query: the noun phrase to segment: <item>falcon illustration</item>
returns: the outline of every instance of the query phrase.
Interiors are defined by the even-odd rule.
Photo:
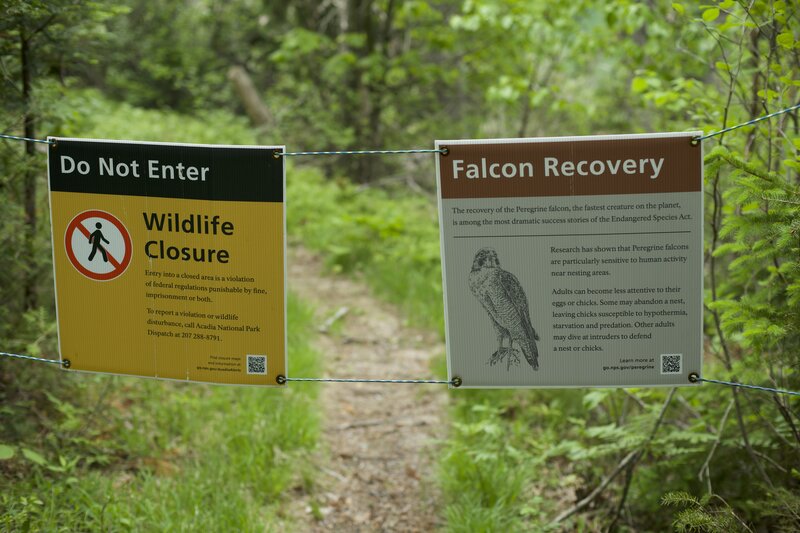
[[[518,280],[513,274],[502,269],[496,251],[491,248],[483,248],[476,253],[468,279],[471,291],[479,301],[487,312],[495,330],[499,345],[498,350],[490,357],[489,364],[494,365],[506,358],[507,370],[520,362],[518,350],[513,347],[515,341],[532,369],[538,370],[538,351],[535,341],[540,339],[530,322],[528,300]],[[502,346],[506,338],[509,342],[508,347]]]

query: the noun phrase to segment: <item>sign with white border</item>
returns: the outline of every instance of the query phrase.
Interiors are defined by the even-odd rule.
[[[691,385],[689,374],[702,375],[703,215],[703,146],[691,140],[701,132],[579,137],[436,141],[436,150],[448,149],[437,158],[437,171],[449,379],[460,378],[463,387],[626,387]]]
[[[73,370],[214,383],[279,386],[278,375],[286,375],[285,198],[284,158],[274,156],[283,146],[227,146],[82,139],[49,138],[48,168],[60,357]]]

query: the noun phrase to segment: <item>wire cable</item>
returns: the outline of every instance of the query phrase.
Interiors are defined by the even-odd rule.
[[[440,149],[414,149],[392,150],[360,150],[338,151],[310,151],[288,152],[275,151],[273,155],[277,158],[283,156],[306,156],[329,155],[365,155],[398,154],[437,153],[444,155],[449,154],[449,149],[445,147]],[[710,138],[744,127],[799,109],[800,109],[800,103],[793,106],[750,120],[746,122],[704,135],[691,138],[693,143],[697,143]],[[45,139],[38,139],[6,134],[0,134],[0,138],[11,140],[24,141],[54,145],[57,141]]]
[[[706,139],[719,135],[747,126],[751,125],[756,123],[800,108],[800,103],[799,103],[791,107],[760,117],[751,120],[741,124],[727,128],[701,136],[692,138],[692,142],[700,142]]]
[[[0,138],[4,139],[30,142],[46,144],[53,145],[57,142],[45,139],[38,139],[25,137],[6,134],[0,134]]]
[[[0,352],[0,356],[29,360],[40,362],[57,364],[61,364],[61,361],[57,359],[53,359],[36,357],[25,355],[16,354],[4,352]]]
[[[296,378],[280,376],[278,382],[325,382],[350,383],[386,383],[409,384],[443,384],[452,385],[456,387],[460,386],[461,381],[458,377],[451,380],[437,380],[433,379],[429,380],[417,379],[372,379],[350,378]]]
[[[278,384],[284,384],[288,382],[324,382],[347,383],[384,383],[407,384],[441,384],[450,385],[457,388],[463,384],[461,378],[455,377],[450,380],[424,379],[377,379],[355,378],[317,378],[287,377],[280,375],[277,379]],[[800,396],[799,392],[748,384],[703,378],[693,374],[688,378],[691,383],[703,382],[743,388],[773,393]],[[67,363],[56,359],[43,358],[5,352],[0,352],[0,356],[53,364],[62,364]]]
[[[791,391],[755,385],[751,385],[720,380],[708,379],[695,376],[694,378],[690,377],[690,381],[695,382],[705,382],[741,388],[757,390],[779,394],[783,394],[796,396],[800,396],[800,392]]]
[[[396,150],[363,150],[341,151],[312,151],[290,152],[285,152],[275,151],[275,157],[286,156],[303,156],[326,155],[365,155],[388,154],[406,154],[429,153],[438,153],[446,155],[450,151],[446,148],[440,149],[418,149]]]

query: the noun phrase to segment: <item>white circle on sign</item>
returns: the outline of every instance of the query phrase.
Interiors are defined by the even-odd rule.
[[[75,268],[85,276],[97,281],[105,281],[116,278],[124,272],[131,259],[131,242],[129,233],[120,220],[109,213],[98,210],[92,210],[81,213],[72,219],[67,228],[65,244],[68,258]]]

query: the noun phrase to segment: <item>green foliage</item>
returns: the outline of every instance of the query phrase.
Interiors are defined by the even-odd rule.
[[[0,430],[0,505],[4,510],[0,522],[0,530],[55,530],[150,529],[154,523],[167,530],[260,530],[265,521],[277,528],[276,511],[289,489],[308,490],[314,479],[307,457],[316,445],[319,424],[314,387],[300,385],[278,391],[259,388],[206,386],[107,376],[61,375],[51,368],[28,367],[25,362],[3,361],[2,417],[6,422]],[[290,355],[293,370],[306,376],[319,374],[318,357],[307,345],[313,313],[291,294],[289,299]]]
[[[41,323],[43,309],[26,310],[24,299],[24,285],[29,275],[39,284],[43,299],[51,295],[52,279],[50,275],[49,228],[41,224],[37,227],[31,243],[36,261],[29,260],[30,256],[21,252],[28,249],[28,228],[22,201],[23,189],[17,178],[30,172],[44,174],[44,161],[27,158],[18,145],[3,141],[0,145],[0,210],[4,215],[0,220],[0,249],[12,252],[0,254],[0,299],[3,303],[0,307],[0,339],[14,336],[18,333],[29,332],[33,335],[19,335],[19,338],[37,339],[41,331],[36,326]],[[6,345],[5,351],[26,350],[30,342],[14,342]],[[40,192],[39,201],[45,202],[45,193]],[[41,353],[40,347],[34,347],[34,351]]]
[[[781,176],[749,163],[722,147],[717,147],[705,158],[710,166],[721,160],[731,168],[729,178],[733,186],[722,195],[728,204],[723,212],[723,225],[719,236],[727,241],[714,250],[715,257],[733,257],[728,266],[729,275],[724,286],[729,294],[711,304],[711,309],[719,312],[722,319],[724,334],[741,345],[767,357],[773,357],[777,363],[793,363],[795,358],[786,359],[784,355],[796,351],[800,344],[800,276],[800,239],[798,222],[800,215],[800,191],[794,183],[788,182]]]
[[[126,14],[127,10],[111,2],[76,2],[69,0],[30,1],[26,0],[5,0],[1,6],[0,31],[4,38],[0,42],[0,55],[4,61],[3,75],[6,83],[0,86],[0,94],[9,99],[4,102],[4,110],[11,108],[19,109],[28,103],[21,101],[22,91],[13,82],[22,81],[16,75],[19,68],[20,54],[23,41],[31,49],[30,62],[31,76],[34,81],[60,70],[65,63],[86,64],[107,40],[109,35],[106,25],[111,20]]]
[[[712,497],[707,495],[700,499],[683,492],[672,492],[664,495],[661,502],[667,506],[676,507],[680,509],[673,523],[674,529],[679,532],[704,532],[713,533],[742,532],[750,530],[733,512],[726,502],[717,497],[716,505],[711,504]]]
[[[452,429],[440,466],[448,530],[525,530],[544,527],[560,510],[555,502],[572,502],[586,495],[631,451],[641,450],[642,458],[634,473],[621,473],[592,504],[605,512],[575,515],[568,528],[605,529],[625,491],[623,523],[634,530],[662,529],[668,523],[681,530],[737,530],[749,523],[790,530],[796,524],[796,480],[781,467],[796,451],[796,417],[783,401],[777,409],[767,397],[751,394],[735,409],[728,392],[708,386],[677,395],[658,434],[648,438],[665,397],[660,391],[485,392],[457,391]],[[625,109],[638,99],[643,105],[620,119],[619,128],[628,132],[639,113],[655,129],[675,129],[698,122],[717,126],[726,115],[729,123],[749,118],[742,107],[719,108],[729,89],[744,90],[751,85],[731,79],[759,75],[757,65],[731,52],[720,55],[720,43],[742,38],[749,24],[733,4],[699,9],[679,4],[608,3],[604,19],[596,19],[596,5],[573,4],[553,19],[535,16],[537,8],[511,2],[465,2],[462,13],[451,19],[451,28],[480,42],[471,64],[478,76],[493,79],[484,96],[494,109],[525,109],[525,96],[537,111],[538,129],[551,111],[571,133],[591,128],[593,113],[570,86],[559,87],[559,98],[542,98],[515,73],[535,47],[526,36],[535,33],[545,43],[572,29],[558,26],[568,14],[595,29],[591,36],[578,35],[565,50],[571,68],[585,64],[587,41],[619,47],[625,57],[609,58],[607,68],[627,85],[617,96],[593,90],[589,99]],[[709,150],[706,167],[710,229],[706,230],[710,270],[706,334],[711,358],[707,358],[705,375],[731,377],[747,382],[766,383],[765,376],[780,378],[778,385],[796,389],[798,226],[795,145],[761,140],[774,126],[765,124],[729,135],[731,147]],[[439,283],[439,270],[418,265],[411,276],[405,258],[420,254],[426,247],[406,237],[433,238],[433,226],[426,232],[409,221],[420,219],[400,195],[323,181],[303,170],[289,183],[290,231],[326,254],[334,269],[362,272],[380,292],[414,307],[429,299],[430,287]],[[779,84],[793,83],[789,67],[772,65],[776,87],[758,92],[757,97],[773,98],[784,93]],[[681,502],[659,496],[670,491],[703,494],[695,500]],[[575,76],[583,89],[592,87],[591,79],[573,70],[557,70],[554,76]],[[506,132],[509,124],[502,119],[471,130]],[[676,40],[691,44],[692,53],[668,55]],[[610,129],[620,117],[598,108],[598,118]],[[706,57],[718,57],[714,79],[708,79]],[[508,40],[520,47],[510,55],[498,52]],[[757,459],[741,445],[745,436],[757,455]],[[751,16],[764,16],[760,2]],[[769,491],[765,477],[781,488]],[[778,45],[789,44],[786,32]]]
[[[613,130],[624,118],[608,113],[606,109],[624,105],[624,86],[626,78],[620,75],[617,58],[604,52],[614,41],[613,29],[605,20],[615,18],[620,2],[605,7],[598,3],[585,1],[559,2],[522,2],[514,0],[474,0],[463,2],[461,11],[450,19],[455,41],[476,43],[465,51],[464,64],[459,68],[460,81],[468,80],[468,93],[462,96],[471,110],[488,106],[492,111],[485,115],[472,111],[464,116],[469,137],[547,136]],[[634,3],[629,9],[637,9]]]
[[[508,405],[497,401],[499,394],[475,393],[469,391],[470,400],[457,403],[456,420],[451,429],[451,434],[440,463],[442,486],[447,498],[445,512],[448,531],[520,531],[526,529],[526,519],[542,525],[553,504],[530,487],[530,477],[548,471],[543,450],[532,453],[526,452],[532,435],[526,421],[517,417],[518,411]]]
[[[620,521],[633,530],[659,530],[669,523],[682,530],[737,530],[749,523],[788,530],[796,527],[797,481],[783,465],[796,465],[797,418],[785,401],[745,392],[732,403],[730,392],[709,386],[676,395],[657,434],[649,436],[665,397],[660,391],[457,392],[452,430],[440,466],[449,530],[522,530],[541,528],[559,512],[556,502],[572,502],[589,493],[628,453],[638,450],[643,456],[635,471],[621,473],[592,504],[602,513],[577,514],[567,527],[603,529],[626,493]],[[536,110],[537,123],[529,131],[545,131],[551,113],[558,133],[602,130],[675,129],[706,123],[708,131],[775,109],[788,100],[797,75],[786,52],[794,49],[791,5],[755,1],[749,14],[732,1],[700,7],[687,4],[614,2],[604,5],[578,2],[542,12],[543,4],[485,0],[465,2],[449,22],[457,41],[466,38],[479,44],[468,51],[470,65],[459,69],[468,87],[480,87],[480,79],[491,83],[457,99],[479,117],[483,105],[497,111],[477,126],[467,116],[461,124],[471,137],[485,131],[508,136],[527,111]],[[785,118],[726,135],[726,148],[709,149],[706,159],[708,290],[706,374],[797,389],[798,277],[798,210],[796,137]],[[423,239],[433,239],[433,229],[412,222],[421,218],[403,196],[326,181],[304,170],[289,182],[290,231],[325,254],[334,269],[361,272],[381,292],[413,309],[429,300],[441,272],[433,265],[408,263],[407,257],[427,255]],[[601,89],[583,69],[591,62],[612,81]],[[659,495],[680,491],[704,495],[683,501]],[[557,65],[548,84],[536,85],[549,63]],[[775,47],[769,48],[763,25],[775,28]],[[765,101],[765,109],[733,104],[754,99]],[[553,59],[552,42],[564,42],[562,58]],[[601,59],[590,51],[599,46],[607,52]],[[770,57],[767,75],[759,58]],[[575,20],[586,30],[575,34]],[[748,80],[768,80],[768,87]]]
[[[428,198],[388,192],[380,189],[360,188],[350,183],[324,181],[318,171],[299,167],[290,171],[287,181],[287,223],[290,235],[301,239],[305,245],[324,253],[328,266],[337,272],[363,272],[367,280],[377,292],[403,308],[414,323],[431,326],[443,333],[443,306],[436,208]]]
[[[100,71],[110,94],[124,94],[127,101],[137,106],[161,107],[182,112],[191,112],[219,104],[226,96],[230,98],[225,76],[225,64],[219,60],[212,45],[214,16],[208,2],[173,1],[156,6],[151,2],[128,0],[120,3],[127,11],[126,16],[114,18],[107,27],[110,35],[106,62],[90,66],[89,71]]]
[[[306,149],[429,146],[431,138],[542,135],[723,128],[796,103],[798,91],[798,2],[778,0],[687,2],[464,0],[315,2],[308,0],[268,3],[249,0],[159,2],[127,0],[119,7],[111,2],[4,2],[1,21],[3,131],[22,131],[25,116],[35,117],[39,131],[57,135],[239,144],[269,139]],[[665,398],[663,391],[454,391],[452,434],[444,444],[440,472],[448,530],[481,531],[546,529],[555,515],[590,493],[632,451],[642,455],[635,469],[622,471],[589,505],[553,529],[696,530],[794,531],[800,527],[798,410],[789,399],[707,385],[676,394],[655,437],[649,436]],[[0,476],[6,529],[146,528],[160,521],[165,529],[245,529],[272,517],[269,507],[282,489],[309,482],[286,478],[282,462],[312,445],[313,422],[288,435],[259,425],[245,413],[266,401],[259,394],[99,378],[60,380],[50,368],[10,373],[11,363],[0,366],[3,427],[0,434]],[[793,113],[706,140],[706,256],[705,375],[794,389],[800,388],[797,353],[800,343],[799,135]],[[431,190],[431,161],[411,158],[328,158],[288,169],[288,223],[291,236],[324,253],[332,270],[363,276],[381,294],[404,307],[411,320],[442,330],[441,277],[435,207],[431,199],[394,187],[374,187],[381,177],[411,177]],[[0,313],[2,347],[37,354],[55,353],[43,159],[10,142],[0,142],[0,245]],[[225,76],[231,65],[246,68],[273,120],[256,134],[229,111],[242,109]],[[33,42],[33,98],[21,97],[20,37]],[[37,224],[26,224],[25,189],[37,175]],[[43,306],[26,306],[24,286],[34,280]],[[266,394],[277,416],[307,417]],[[241,427],[260,435],[259,443],[245,440]],[[268,486],[244,464],[256,464]],[[308,397],[300,393],[299,408],[310,410]],[[47,32],[32,33],[46,21]]]
[[[257,144],[256,136],[244,119],[221,110],[211,110],[189,116],[184,114],[142,109],[129,104],[109,101],[96,90],[67,90],[59,90],[58,96],[64,103],[65,113],[52,121],[52,134],[67,137],[112,138],[123,138],[129,140],[151,140],[156,139],[160,142],[184,142],[218,144]]]

